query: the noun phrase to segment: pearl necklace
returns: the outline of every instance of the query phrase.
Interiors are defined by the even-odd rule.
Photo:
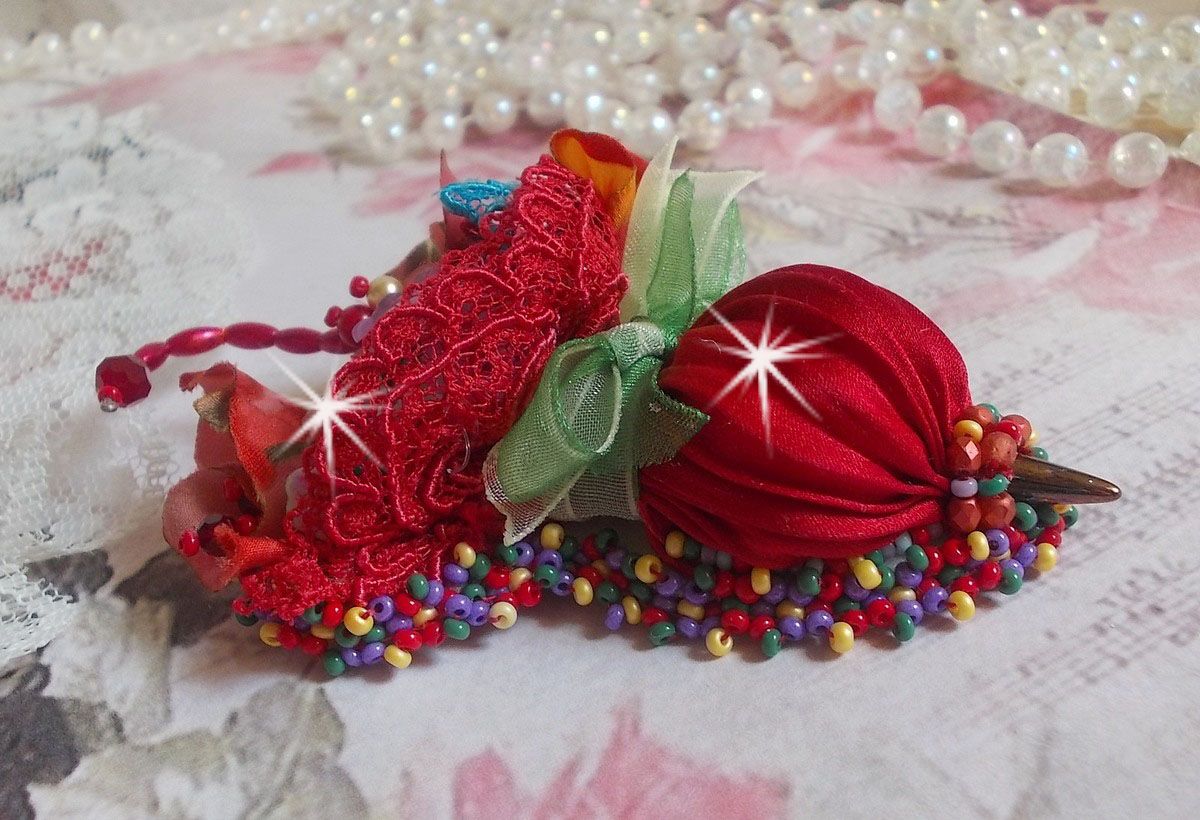
[[[342,47],[325,56],[309,78],[307,97],[318,110],[338,123],[342,140],[375,161],[391,161],[416,152],[456,148],[471,127],[488,136],[515,128],[522,114],[539,127],[568,126],[611,133],[645,155],[676,134],[691,150],[712,151],[732,129],[760,127],[779,109],[804,110],[821,95],[826,76],[847,93],[873,89],[875,119],[884,130],[911,134],[919,151],[950,161],[966,146],[975,165],[991,174],[1010,173],[1027,162],[1033,176],[1051,188],[1079,185],[1093,165],[1083,142],[1067,132],[1043,136],[1031,148],[1018,126],[999,119],[969,130],[964,113],[946,104],[924,109],[920,88],[947,71],[1103,128],[1123,129],[1136,117],[1154,122],[1166,133],[1189,133],[1174,147],[1146,130],[1125,134],[1113,144],[1104,167],[1111,178],[1127,187],[1144,187],[1161,178],[1171,157],[1200,163],[1200,16],[1181,16],[1156,30],[1139,10],[1115,11],[1097,25],[1077,6],[1059,6],[1043,17],[1028,16],[1016,0],[905,0],[902,6],[858,0],[842,11],[822,9],[815,0],[739,3],[725,12],[722,0],[633,3],[617,0],[527,0],[518,6],[499,0],[328,0],[275,0],[219,16],[149,31],[127,23],[108,33],[99,23],[81,23],[65,43],[56,33],[41,33],[26,46],[0,45],[0,75],[88,64],[109,72],[202,54],[343,34]]]

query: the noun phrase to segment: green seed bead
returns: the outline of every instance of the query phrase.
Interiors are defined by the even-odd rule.
[[[905,549],[905,557],[908,563],[917,571],[923,572],[929,568],[929,560],[927,555],[921,546],[913,544]]]
[[[795,584],[798,591],[804,595],[817,595],[820,591],[820,574],[816,569],[806,566],[797,573]]]
[[[748,613],[750,608],[749,605],[739,599],[730,597],[722,600],[721,605],[723,611],[737,609]]]
[[[579,551],[579,540],[572,536],[566,536],[562,544],[559,549],[559,551],[564,561],[569,561],[573,559]]]
[[[606,604],[613,604],[620,600],[621,595],[618,587],[610,581],[605,580],[595,590],[596,597]]]
[[[622,561],[621,570],[624,576],[628,579],[633,580],[637,578],[635,565],[636,561],[635,555],[627,554]]]
[[[1074,506],[1072,506],[1061,515],[1065,523],[1066,527],[1070,527],[1077,523],[1079,515],[1078,509]]]
[[[1013,523],[1015,527],[1023,532],[1028,532],[1037,524],[1037,513],[1032,506],[1024,502],[1017,502],[1015,506],[1015,513]]]
[[[1000,413],[998,409],[994,404],[986,403],[981,403],[979,406],[988,410],[993,415],[993,422],[998,422],[1000,419]]]
[[[849,611],[861,609],[859,603],[843,596],[837,600],[832,607],[834,614],[841,614]]]
[[[346,664],[338,652],[330,650],[326,652],[323,657],[323,665],[326,672],[330,677],[337,677],[343,674],[346,670]]]
[[[966,573],[961,567],[951,566],[946,566],[939,572],[938,577],[939,582],[944,586],[948,586]]]
[[[469,583],[462,588],[459,592],[472,600],[482,600],[486,595],[486,590],[480,583]]]
[[[1003,572],[999,590],[1004,594],[1009,595],[1014,594],[1019,591],[1023,584],[1023,579],[1021,574],[1014,570],[1007,569]]]
[[[340,646],[348,648],[355,646],[359,642],[359,637],[349,632],[344,625],[338,625],[334,632],[334,641]]]
[[[1051,504],[1039,504],[1037,508],[1038,519],[1041,524],[1045,526],[1052,526],[1058,523],[1060,519],[1059,513],[1055,510]]]
[[[905,642],[911,639],[915,633],[915,624],[911,616],[905,613],[896,613],[893,626],[893,635],[901,642]]]
[[[240,624],[244,626],[252,626],[257,623],[258,619],[255,615],[251,614],[243,615],[239,613],[235,613],[234,618]]]
[[[653,590],[646,584],[638,579],[630,583],[629,588],[629,592],[643,605],[648,603],[653,597]]]
[[[302,616],[304,620],[310,624],[315,624],[321,621],[323,605],[319,604],[310,607],[305,610]]]
[[[1049,460],[1049,455],[1047,450],[1042,447],[1033,447],[1030,452],[1031,456],[1037,459],[1045,461],[1045,460]]]
[[[779,653],[782,646],[782,634],[778,629],[772,628],[765,631],[763,634],[760,646],[763,655],[769,659],[774,657]]]
[[[684,558],[690,561],[694,561],[698,559],[701,553],[702,547],[700,543],[691,538],[685,538],[684,551]]]
[[[606,528],[597,532],[594,536],[593,540],[596,547],[601,553],[605,553],[612,549],[618,543],[618,535],[615,529],[610,528]]]
[[[457,619],[445,619],[443,622],[443,627],[447,637],[457,640],[465,640],[471,633],[471,626],[465,621]]]
[[[1006,491],[1010,483],[1008,478],[1002,473],[998,473],[990,478],[978,481],[977,486],[977,492],[979,496],[986,497],[991,497]]]
[[[488,556],[481,554],[477,554],[475,562],[469,570],[469,576],[472,581],[479,582],[485,577],[490,570],[492,565]]]
[[[674,637],[676,633],[676,627],[669,621],[664,620],[656,623],[649,628],[649,636],[652,644],[657,647],[662,646],[671,641]]]
[[[519,550],[514,544],[507,544],[499,547],[496,552],[497,557],[506,565],[510,567],[515,565],[519,557]]]
[[[706,565],[697,565],[693,573],[695,585],[701,590],[706,592],[712,590],[715,585],[715,578],[712,568]]]
[[[544,564],[536,568],[533,578],[542,588],[550,588],[558,581],[559,573],[556,568],[548,564]]]
[[[878,568],[881,580],[875,591],[885,593],[891,590],[895,584],[895,576],[893,568],[885,564],[880,564]]]
[[[408,578],[407,585],[408,593],[419,601],[424,599],[428,593],[429,589],[429,583],[427,578],[421,573],[415,573]]]
[[[386,629],[381,625],[376,625],[364,635],[363,635],[361,639],[364,644],[383,641],[386,636]]]
[[[866,559],[878,564],[882,563],[885,559],[885,558],[881,550],[876,550],[869,553],[865,557]]]

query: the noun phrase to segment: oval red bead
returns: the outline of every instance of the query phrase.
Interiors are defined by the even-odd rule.
[[[320,352],[322,343],[322,335],[320,331],[307,328],[289,328],[278,331],[274,342],[276,347],[283,351],[295,354],[308,354]]]
[[[220,346],[224,341],[224,329],[220,327],[196,327],[178,333],[166,340],[165,345],[169,348],[171,355],[196,355],[210,351]]]
[[[277,330],[273,327],[264,323],[250,322],[231,324],[226,328],[225,337],[228,344],[243,349],[263,349],[271,347],[274,343]]]

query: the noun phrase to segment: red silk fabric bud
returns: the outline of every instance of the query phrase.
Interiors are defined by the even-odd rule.
[[[671,362],[661,371],[660,384],[669,395],[710,415],[710,421],[668,462],[640,470],[640,510],[653,542],[660,545],[673,528],[751,565],[782,569],[808,557],[833,558],[859,555],[882,546],[908,530],[942,520],[949,486],[945,462],[954,416],[971,403],[965,366],[957,349],[930,319],[902,298],[848,272],[826,266],[806,265],[782,268],[749,281],[720,299],[714,308],[755,345],[769,323],[770,337],[783,345],[833,335],[808,351],[822,358],[780,361],[775,365],[816,410],[816,417],[769,375],[770,447],[766,438],[756,381],[718,396],[748,362],[729,351],[742,345],[709,311],[684,334]]]

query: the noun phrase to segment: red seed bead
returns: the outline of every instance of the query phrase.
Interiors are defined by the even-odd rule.
[[[718,599],[727,597],[733,592],[735,583],[733,574],[729,571],[721,570],[716,573],[714,587],[711,594]]]
[[[655,607],[651,607],[644,610],[642,614],[642,623],[647,627],[669,619],[670,615],[662,609]]]
[[[349,283],[349,292],[351,296],[357,299],[365,298],[370,288],[370,281],[364,276],[353,276]]]
[[[516,597],[519,604],[524,607],[531,607],[535,606],[540,602],[542,594],[542,590],[539,584],[531,579],[526,581],[517,588],[516,593]]]
[[[720,603],[716,601],[711,601],[705,605],[705,617],[708,618],[715,617],[719,619],[723,613]]]
[[[1061,546],[1062,531],[1058,529],[1049,528],[1039,535],[1037,539],[1038,543],[1047,543],[1057,547]]]
[[[946,540],[942,547],[942,555],[946,563],[952,566],[962,566],[966,564],[970,557],[969,551],[964,540],[957,538]]]
[[[516,597],[511,590],[506,590],[494,596],[493,603],[504,602],[517,607]]]
[[[232,600],[231,607],[236,614],[245,616],[253,613],[253,606],[247,597],[239,597]]]
[[[236,532],[241,535],[250,535],[256,529],[258,522],[256,517],[248,515],[241,515],[234,519],[233,527]]]
[[[329,307],[323,319],[323,323],[330,328],[335,328],[342,311],[340,306],[336,305]]]
[[[325,651],[327,645],[327,641],[321,639],[310,633],[306,633],[299,636],[299,645],[301,650],[308,655],[318,655]]]
[[[893,624],[896,612],[894,603],[884,597],[873,601],[867,605],[866,616],[871,625],[877,628],[889,628]]]
[[[343,310],[338,320],[337,331],[343,342],[349,345],[357,346],[352,334],[354,328],[360,321],[372,312],[366,305],[354,305]]]
[[[924,594],[933,588],[940,586],[939,582],[929,574],[927,574],[914,590],[919,600]]]
[[[191,557],[196,555],[200,548],[200,540],[198,534],[193,530],[186,530],[180,537],[178,547],[180,553],[186,557]]]
[[[911,533],[911,537],[914,543],[919,546],[925,547],[932,543],[932,537],[927,527],[922,527],[915,530]]]
[[[929,565],[926,571],[926,575],[936,575],[944,568],[945,562],[940,548],[931,546],[922,547],[926,554]]]
[[[1002,579],[1003,571],[999,563],[995,561],[987,561],[978,567],[975,573],[976,578],[980,589],[985,591],[994,589],[998,586]]]
[[[820,579],[820,588],[817,596],[819,600],[829,603],[836,601],[842,595],[843,589],[843,585],[840,576],[831,572],[827,572],[822,575]]]
[[[298,646],[299,640],[299,634],[295,628],[289,624],[281,624],[279,630],[277,638],[281,647],[288,649],[292,649]]]
[[[1011,438],[1019,445],[1022,440],[1022,436],[1020,427],[1011,421],[1002,420],[991,427],[991,431],[1001,432],[1007,435]]]
[[[749,575],[738,575],[735,581],[735,593],[738,599],[747,604],[752,604],[758,601],[760,596],[754,591],[751,579]]]
[[[488,590],[497,589],[506,589],[509,583],[510,573],[510,569],[497,565],[493,565],[484,578],[484,585]]]
[[[805,613],[810,613],[814,611],[822,611],[832,615],[832,607],[830,603],[819,600],[815,600],[804,607]]]
[[[605,580],[603,575],[594,567],[589,564],[580,568],[577,576],[584,578],[589,581],[593,588],[597,587]]]
[[[728,632],[739,634],[746,632],[749,628],[750,624],[750,619],[747,613],[737,608],[733,608],[725,611],[721,617],[721,624]]]
[[[295,354],[309,354],[319,352],[322,347],[322,333],[314,329],[299,327],[280,330],[275,339],[275,346],[284,351]]]
[[[243,349],[263,349],[271,347],[275,341],[277,330],[273,327],[264,323],[252,322],[230,324],[225,330],[225,341],[232,346]]]
[[[1005,470],[1011,468],[1015,460],[1018,448],[1016,440],[1006,433],[998,431],[994,431],[984,435],[982,440],[977,447],[982,464]],[[978,467],[970,472],[978,472]]]
[[[320,349],[325,352],[330,353],[349,353],[357,350],[357,345],[352,342],[347,342],[342,339],[339,331],[335,329],[321,334],[320,339]]]
[[[770,616],[762,615],[751,620],[749,627],[749,635],[755,640],[761,640],[764,634],[767,630],[775,628],[776,624],[775,619]]]
[[[444,630],[441,620],[433,620],[426,623],[421,629],[421,637],[424,645],[432,647],[437,647],[447,639]]]
[[[209,352],[225,342],[224,329],[220,327],[195,327],[176,334],[167,339],[165,343],[171,355],[188,356]]]
[[[595,537],[592,535],[587,535],[581,543],[580,548],[585,557],[590,561],[599,560],[602,556],[595,544]]]
[[[1031,434],[1033,429],[1031,423],[1024,416],[1017,414],[1009,414],[1002,417],[1002,422],[1009,422],[1016,426],[1019,432],[1021,442],[1025,442]]]
[[[850,625],[856,637],[862,636],[868,630],[868,618],[865,612],[861,610],[847,610],[840,615],[837,619]]]
[[[977,597],[980,591],[980,586],[976,579],[970,575],[964,575],[955,580],[950,587],[950,591],[961,591],[965,592],[973,598]]]
[[[333,599],[327,599],[323,605],[321,615],[321,624],[330,628],[334,628],[341,624],[344,616],[344,608],[341,602]]]
[[[394,597],[394,601],[397,611],[406,616],[411,617],[416,615],[422,607],[422,604],[414,598],[405,593],[401,593]]]
[[[630,581],[622,572],[613,572],[605,579],[610,581],[622,592],[628,591],[630,585]]]
[[[420,648],[423,644],[422,634],[414,629],[408,629],[404,630],[399,630],[392,635],[392,642],[399,648],[411,652]]]
[[[844,577],[849,571],[849,564],[847,560],[839,558],[825,561],[826,571],[834,574],[840,577]]]

